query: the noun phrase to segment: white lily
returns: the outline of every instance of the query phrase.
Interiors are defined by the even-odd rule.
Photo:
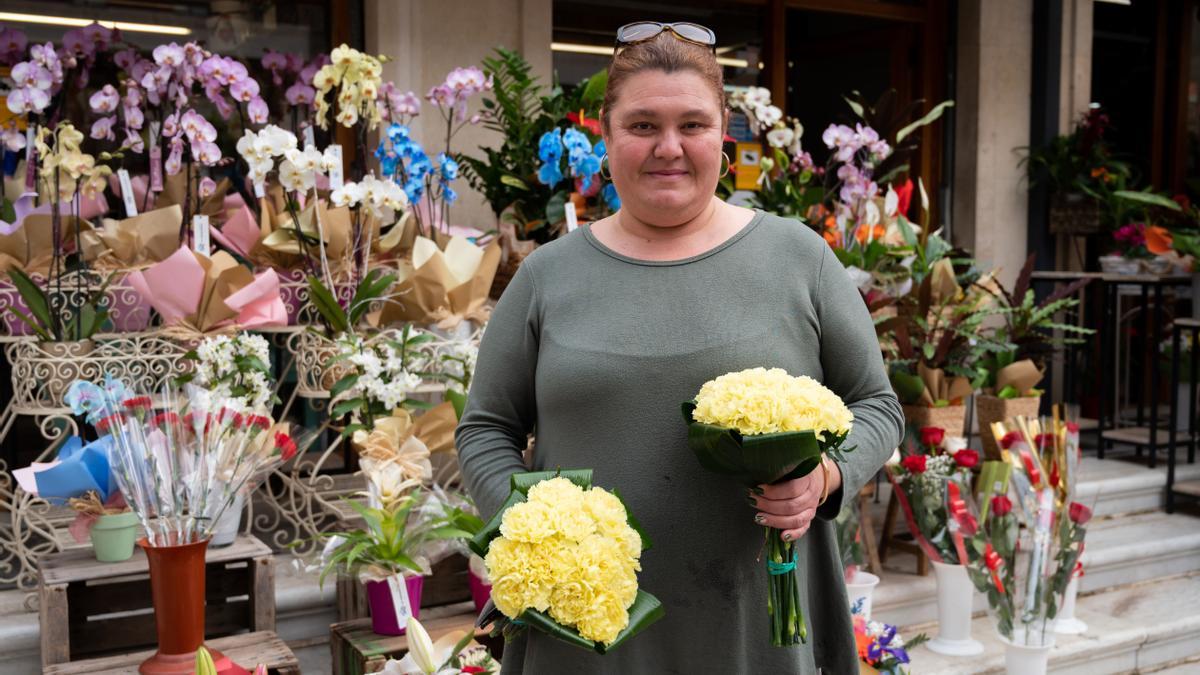
[[[465,631],[456,631],[443,636],[434,642],[420,623],[415,617],[410,617],[407,626],[407,634],[410,652],[401,660],[389,660],[382,672],[389,675],[434,675],[443,671],[443,667],[455,654],[455,648],[460,640],[466,635]],[[453,668],[444,672],[457,672]]]

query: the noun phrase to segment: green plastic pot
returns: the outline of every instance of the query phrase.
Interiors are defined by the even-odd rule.
[[[101,562],[118,562],[126,560],[132,556],[137,536],[138,519],[135,513],[131,511],[120,514],[100,516],[91,529],[91,538],[96,559]]]

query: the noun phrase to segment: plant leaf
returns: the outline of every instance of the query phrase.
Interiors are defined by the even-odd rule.
[[[954,106],[954,100],[948,100],[942,102],[937,105],[928,113],[920,119],[909,124],[899,130],[896,135],[897,144],[914,131],[937,120],[943,113],[946,108]]]

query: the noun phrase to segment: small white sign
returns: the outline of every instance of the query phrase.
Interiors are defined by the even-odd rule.
[[[572,201],[568,200],[564,206],[567,232],[570,233],[577,229],[578,223],[575,205]]]
[[[315,146],[315,137],[314,130],[312,125],[305,126],[303,131],[305,143],[305,147],[311,146]]]
[[[254,187],[255,197],[259,199],[265,198],[265,186],[263,182],[259,181],[254,183]]]
[[[204,215],[195,215],[193,218],[193,236],[194,250],[198,253],[207,256],[211,255],[210,228],[209,217]]]
[[[150,165],[150,181],[149,188],[151,192],[157,193],[163,191],[163,176],[162,153],[160,146],[154,145],[149,149]]]
[[[36,125],[30,122],[27,127],[26,136],[26,164],[25,187],[26,191],[36,191],[36,166],[37,162],[36,135]]]
[[[408,620],[412,614],[405,582],[403,578],[399,575],[393,575],[388,577],[388,583],[395,613],[398,627],[406,629]]]
[[[135,197],[129,173],[126,169],[122,168],[117,173],[123,201],[127,218],[131,218],[137,215],[137,209]]]
[[[337,160],[332,165],[329,169],[329,189],[334,190],[341,189],[344,184],[342,157],[342,147],[338,144],[334,144],[328,148]]]

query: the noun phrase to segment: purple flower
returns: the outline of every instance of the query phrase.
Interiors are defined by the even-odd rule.
[[[195,42],[189,42],[184,45],[185,61],[188,65],[194,68],[199,67],[205,58],[206,54],[202,47]]]
[[[49,91],[53,82],[51,73],[44,66],[28,61],[19,63],[12,68],[11,75],[16,87],[35,88]]]
[[[110,84],[106,84],[105,86],[93,94],[89,100],[89,104],[92,111],[97,113],[106,114],[114,111],[117,107],[120,101],[120,96],[116,89]]]
[[[217,184],[211,177],[205,176],[199,183],[198,190],[200,198],[207,198],[216,192]]]
[[[172,69],[168,66],[161,66],[148,72],[144,75],[139,84],[148,92],[152,92],[161,95],[165,93],[172,74]]]
[[[214,80],[219,84],[224,84],[228,74],[228,69],[225,58],[216,55],[207,57],[198,68],[198,75],[205,80]]]
[[[180,171],[182,167],[182,163],[183,141],[182,136],[174,136],[170,142],[170,151],[164,165],[167,175],[177,175]]]
[[[7,97],[7,105],[10,111],[16,114],[40,113],[49,105],[50,99],[49,95],[45,90],[27,87],[12,90]]]
[[[139,107],[131,107],[127,105],[122,108],[125,121],[125,128],[132,130],[140,130],[144,124],[144,115]]]
[[[141,89],[136,84],[131,81],[127,82],[127,88],[124,100],[124,107],[136,107],[140,106],[144,98]]]
[[[74,55],[79,54],[89,55],[93,53],[94,49],[94,45],[85,35],[81,29],[73,29],[66,32],[63,36],[62,40],[63,46],[67,53]]]
[[[456,102],[457,98],[455,90],[443,84],[432,87],[427,94],[426,99],[443,108],[451,108]]]
[[[115,135],[113,131],[113,127],[117,120],[115,115],[98,118],[93,124],[90,131],[90,138],[97,140],[106,140],[111,141],[115,140]]]
[[[466,98],[476,93],[491,89],[492,85],[491,78],[485,77],[484,72],[477,67],[473,66],[465,68],[454,68],[447,76],[444,86],[458,93],[458,98]]]
[[[219,162],[222,156],[219,146],[215,143],[209,142],[205,142],[198,144],[192,144],[192,150],[193,158],[199,163],[208,166],[212,166]]]
[[[129,75],[135,82],[140,84],[147,74],[153,71],[156,67],[153,62],[142,58],[138,58],[128,70]]]
[[[249,103],[247,110],[251,122],[255,124],[265,124],[269,117],[269,109],[267,103],[260,97],[255,96]]]
[[[90,54],[106,50],[113,39],[113,30],[94,22],[83,28],[82,31],[84,37],[91,44]]]
[[[126,128],[126,137],[123,145],[128,148],[133,152],[139,154],[144,152],[144,142],[140,134],[135,130]]]
[[[8,65],[12,65],[21,60],[27,46],[27,38],[24,33],[16,29],[5,26],[0,26],[0,64]]]
[[[271,72],[275,86],[282,86],[283,83],[282,72],[288,69],[291,60],[288,55],[267,48],[261,62],[262,67]]]
[[[190,108],[180,117],[180,125],[189,142],[194,146],[205,143],[211,143],[215,141],[217,136],[216,128],[205,118]]]
[[[185,54],[183,48],[176,43],[172,43],[155,47],[152,54],[155,62],[159,65],[174,68],[181,66],[184,62],[185,58]]]
[[[247,68],[244,64],[231,58],[226,58],[226,65],[229,74],[227,79],[226,84],[231,85],[237,81],[247,79],[249,75]]]
[[[120,68],[128,72],[137,61],[139,59],[136,49],[131,48],[118,51],[114,54],[114,63]]]
[[[288,103],[294,106],[307,105],[311,105],[315,98],[316,93],[314,88],[310,86],[303,81],[297,81],[286,90],[285,97]]]
[[[258,96],[260,89],[258,83],[253,79],[247,77],[236,81],[231,84],[229,88],[231,96],[236,100],[245,103],[249,102]]]
[[[167,138],[173,138],[177,136],[180,130],[179,125],[179,120],[180,114],[178,110],[165,118],[162,129],[163,136]]]

